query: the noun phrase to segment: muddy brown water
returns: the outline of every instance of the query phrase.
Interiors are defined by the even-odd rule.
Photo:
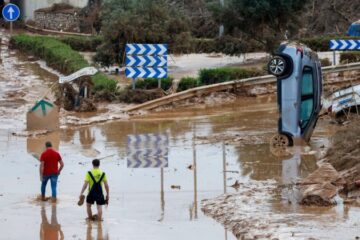
[[[266,183],[269,179],[273,179],[278,183],[288,183],[308,174],[316,168],[314,162],[304,162],[298,157],[279,159],[271,155],[268,141],[276,130],[277,118],[276,102],[274,97],[240,98],[234,102],[215,107],[187,108],[151,113],[142,117],[135,117],[125,121],[118,121],[77,128],[67,128],[44,136],[34,137],[18,137],[11,133],[25,129],[25,112],[33,103],[56,79],[57,73],[44,70],[43,64],[8,50],[6,46],[2,45],[1,56],[3,63],[0,67],[0,160],[2,167],[0,182],[0,239],[63,239],[111,239],[236,239],[233,235],[213,219],[204,215],[200,209],[201,200],[214,198],[224,193],[237,193],[231,186],[237,180],[244,184],[255,180]],[[313,228],[309,229],[307,224],[295,226],[301,232],[319,230],[318,237],[326,239],[325,217],[330,216],[334,226],[338,223],[346,227],[338,231],[346,231],[356,228],[360,212],[357,207],[316,208],[304,208],[288,203],[287,192],[271,196],[260,211],[266,210],[285,220],[292,214],[296,217],[301,216],[304,222],[313,224]],[[77,199],[86,171],[91,168],[91,159],[102,156],[115,155],[102,161],[101,167],[107,174],[111,191],[110,206],[104,210],[105,220],[101,224],[85,222],[85,209],[76,205]],[[166,133],[169,137],[168,168],[127,168],[127,134]],[[38,173],[38,162],[32,155],[41,153],[45,140],[51,140],[63,157],[66,166],[59,179],[58,188],[59,200],[56,205],[38,202],[37,197],[40,190],[40,183]],[[328,143],[327,138],[336,128],[325,120],[321,120],[310,145],[315,148]],[[219,135],[226,135],[242,139],[237,142],[207,141]],[[261,217],[257,208],[248,207],[249,216]],[[187,168],[196,165],[195,170]],[[51,193],[48,185],[47,194]]]

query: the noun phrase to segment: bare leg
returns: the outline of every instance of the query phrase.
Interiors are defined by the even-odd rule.
[[[102,205],[97,205],[98,217],[98,221],[102,221]]]
[[[87,209],[88,219],[91,220],[92,219],[92,215],[91,204],[88,204],[87,202]]]

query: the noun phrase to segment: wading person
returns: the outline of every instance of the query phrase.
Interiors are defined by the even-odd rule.
[[[57,193],[57,185],[58,177],[62,170],[64,166],[64,164],[61,157],[59,153],[52,148],[52,143],[48,141],[48,142],[45,143],[46,150],[41,154],[40,161],[40,166],[39,171],[40,171],[41,191],[41,197],[43,201],[47,200],[45,196],[46,186],[50,179],[52,194],[52,201],[56,203]],[[60,164],[60,169],[59,167]]]
[[[108,204],[109,198],[109,188],[106,176],[104,172],[99,169],[100,165],[100,162],[97,158],[92,161],[93,168],[91,171],[87,172],[83,186],[80,195],[78,205],[80,206],[83,204],[85,197],[83,194],[89,185],[89,190],[88,194],[86,198],[88,220],[97,220],[102,221],[102,205]],[[91,206],[96,202],[98,214],[97,215],[92,215],[92,211]],[[106,199],[105,199],[103,191],[103,184],[106,191]]]

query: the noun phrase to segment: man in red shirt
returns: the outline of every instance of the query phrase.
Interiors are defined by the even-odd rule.
[[[56,202],[57,191],[56,190],[58,177],[64,166],[64,164],[61,157],[59,153],[52,148],[52,143],[48,141],[48,142],[45,143],[46,149],[42,154],[40,158],[40,181],[42,182],[41,187],[42,200],[44,201],[46,200],[45,195],[46,186],[48,181],[50,180],[51,184],[52,194],[52,202]],[[59,169],[59,165],[60,163],[60,167]]]

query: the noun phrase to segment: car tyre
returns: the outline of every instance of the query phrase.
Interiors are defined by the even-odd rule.
[[[287,136],[283,134],[276,134],[271,138],[270,142],[270,146],[273,148],[283,148],[291,145],[291,143],[288,137],[289,136]]]
[[[286,73],[287,69],[287,62],[283,57],[279,56],[275,56],[269,61],[268,66],[268,72],[273,75],[278,76],[276,77],[282,76]]]

